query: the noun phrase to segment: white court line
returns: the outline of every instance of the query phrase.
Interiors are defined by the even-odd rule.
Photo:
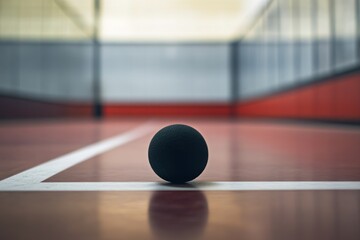
[[[68,182],[62,183],[56,182],[49,182],[26,185],[11,186],[11,187],[7,189],[6,188],[0,189],[3,191],[199,191],[197,190],[206,191],[243,191],[266,190],[360,190],[360,181],[351,182],[313,181],[275,181],[273,182],[199,182],[187,185],[178,185],[163,184],[155,182]]]
[[[80,149],[54,159],[19,173],[1,181],[0,182],[0,191],[3,189],[8,189],[17,188],[17,186],[21,186],[23,188],[31,188],[32,185],[39,184],[43,181],[56,174],[93,157],[134,140],[143,136],[149,133],[154,129],[154,125],[151,123],[146,123],[136,128],[111,138],[92,144]]]
[[[149,133],[153,130],[153,124],[149,123],[114,137],[101,141],[59,157],[0,181],[0,191],[169,191],[192,191],[196,190],[213,191],[236,191],[259,190],[360,190],[360,181],[296,181],[244,182],[197,182],[184,186],[180,186],[150,182],[68,182],[64,183],[60,182],[41,182],[52,176],[88,159],[139,138]]]

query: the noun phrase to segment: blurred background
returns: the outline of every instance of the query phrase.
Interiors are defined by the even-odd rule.
[[[360,123],[360,0],[137,0],[0,0],[0,119],[81,117],[94,118],[137,116],[189,116],[253,118],[300,119]]]

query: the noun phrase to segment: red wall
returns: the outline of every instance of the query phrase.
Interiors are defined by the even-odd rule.
[[[229,104],[165,104],[151,104],[145,103],[143,104],[117,104],[104,106],[104,112],[105,116],[229,116],[231,112],[231,108]]]
[[[330,120],[351,121],[360,122],[360,72],[354,73],[328,80],[285,92],[262,98],[246,102],[238,103],[235,110],[230,104],[218,104],[214,103],[204,104],[153,104],[149,103],[139,104],[117,104],[104,106],[104,113],[105,117],[119,116],[225,116],[231,116],[234,110],[239,117],[264,118],[284,118],[307,119]],[[92,117],[92,108],[91,104],[71,104],[51,103],[40,101],[36,101],[2,96],[0,99],[0,118],[17,118],[52,117],[76,117],[81,116]]]
[[[240,117],[255,117],[286,118],[309,119],[360,121],[360,73],[357,72],[331,80],[314,84],[297,89],[267,97],[247,102],[239,103],[237,107],[237,112]]]

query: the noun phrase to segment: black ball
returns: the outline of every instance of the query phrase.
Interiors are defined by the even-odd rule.
[[[177,124],[166,127],[157,132],[150,142],[148,156],[151,167],[158,176],[167,181],[173,183],[184,183],[193,180],[201,174],[207,165],[208,157],[208,149],[205,140],[199,132],[193,128],[186,125]]]

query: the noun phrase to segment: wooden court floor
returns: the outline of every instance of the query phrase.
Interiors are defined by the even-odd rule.
[[[244,239],[360,239],[360,128],[356,126],[281,122],[232,121],[223,119],[137,119],[94,121],[87,120],[17,121],[0,122],[0,239]],[[164,183],[152,172],[147,159],[147,150],[150,139],[160,128],[173,123],[189,124],[199,130],[206,139],[209,149],[209,160],[207,168],[195,182],[184,185],[172,185]]]

